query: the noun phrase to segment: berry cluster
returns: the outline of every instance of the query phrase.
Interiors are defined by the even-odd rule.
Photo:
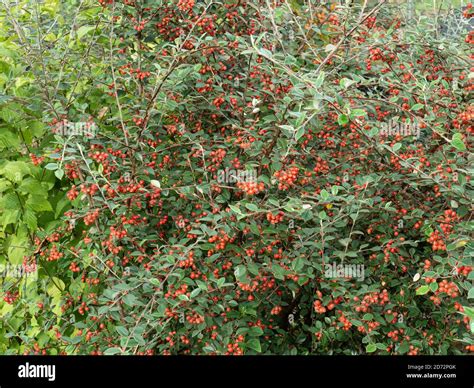
[[[224,354],[229,355],[243,355],[243,351],[241,347],[240,346],[241,343],[244,342],[244,338],[241,334],[240,337],[239,335],[234,343],[229,343],[227,346],[227,352]]]
[[[327,311],[326,309],[320,300],[316,300],[313,304],[314,309],[317,313],[322,314],[323,314]]]
[[[280,306],[276,306],[274,307],[273,307],[270,313],[272,315],[279,315],[281,313],[282,309],[282,307]]]
[[[284,212],[281,211],[277,214],[267,213],[266,217],[268,221],[272,224],[276,224],[282,222],[282,221],[284,217]]]
[[[236,186],[243,191],[248,195],[255,195],[265,190],[265,187],[263,182],[238,182],[237,181]]]
[[[80,272],[80,269],[75,262],[72,262],[69,267],[69,269],[73,272]]]
[[[6,294],[5,295],[3,299],[7,304],[12,304],[18,299],[19,295],[19,293],[17,292],[12,292],[8,291],[4,293]]]
[[[453,282],[449,282],[445,279],[438,283],[438,288],[435,292],[430,298],[430,300],[432,300],[435,305],[440,305],[441,303],[441,299],[440,294],[445,294],[449,297],[454,298],[458,297],[459,293],[459,290],[457,285]]]
[[[204,317],[201,315],[195,312],[191,314],[186,316],[186,319],[189,323],[198,325],[204,322]]]
[[[45,256],[47,253],[47,261],[56,261],[60,259],[64,256],[64,254],[58,250],[56,245],[53,245],[49,252],[48,251],[44,251],[40,253],[40,256]]]
[[[73,185],[69,191],[67,193],[67,198],[71,201],[75,200],[77,197],[79,193],[77,190],[75,185]]]
[[[346,317],[342,311],[338,310],[337,313],[339,316],[338,320],[342,325],[341,329],[345,331],[349,331],[352,326],[352,324],[348,318]]]
[[[359,306],[355,306],[355,311],[359,312],[363,312],[365,313],[369,311],[371,305],[381,305],[381,306],[390,302],[388,291],[385,288],[381,293],[376,292],[370,293],[364,296]],[[359,297],[355,297],[352,299],[356,302],[360,301]]]
[[[35,166],[37,166],[43,162],[45,158],[46,157],[38,157],[32,153],[29,154],[29,155],[32,162]]]
[[[96,209],[91,212],[90,212],[84,217],[84,221],[85,225],[91,225],[95,223],[95,222],[98,218],[100,214],[99,209]]]
[[[95,194],[99,189],[99,187],[95,184],[91,184],[89,185],[85,184],[81,184],[80,189],[81,187],[81,192],[91,197],[95,195]]]
[[[215,250],[219,251],[220,250],[224,250],[225,248],[228,243],[232,243],[235,239],[228,236],[225,231],[221,230],[218,235],[211,236],[208,240],[209,243],[216,243],[215,246]]]
[[[179,0],[177,5],[178,9],[184,12],[190,12],[194,6],[195,4],[195,0]]]
[[[295,182],[297,178],[299,172],[299,168],[294,166],[293,166],[286,170],[282,170],[275,172],[274,176],[277,178],[278,182],[278,189],[284,191],[284,190],[288,190]]]

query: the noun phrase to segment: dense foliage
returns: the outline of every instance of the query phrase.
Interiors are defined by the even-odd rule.
[[[473,32],[445,38],[427,16],[411,24],[398,9],[381,0],[378,4],[320,5],[319,1],[104,0],[56,1],[22,1],[4,6],[1,16],[0,60],[0,265],[17,264],[38,277],[3,277],[0,307],[0,353],[58,354],[458,354],[473,351],[472,264],[472,143],[474,107],[471,100]],[[363,269],[358,278],[328,271],[339,266]],[[462,16],[468,20],[474,13],[468,6]],[[405,131],[385,130],[389,122]]]

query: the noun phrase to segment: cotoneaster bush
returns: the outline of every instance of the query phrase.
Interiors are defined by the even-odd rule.
[[[472,251],[472,107],[469,97],[472,87],[472,33],[454,40],[434,39],[434,26],[415,27],[382,2],[373,8],[322,6],[316,1],[179,1],[101,1],[88,15],[96,27],[81,26],[85,42],[98,38],[84,53],[97,55],[86,68],[90,75],[79,90],[66,87],[63,96],[75,95],[76,106],[59,103],[59,112],[46,108],[44,115],[51,126],[87,115],[99,128],[94,137],[54,137],[55,145],[38,166],[55,172],[68,203],[61,223],[35,240],[28,260],[39,259],[43,268],[57,279],[53,294],[62,299],[59,309],[44,297],[40,309],[30,312],[28,319],[42,321],[38,334],[17,338],[11,328],[8,345],[24,353],[99,354],[409,354],[456,354],[472,352]],[[329,277],[326,265],[363,265],[364,278]],[[416,126],[420,133],[384,134],[382,129],[390,121]],[[13,309],[22,301],[4,300]],[[55,332],[55,337],[40,337],[45,332]],[[13,319],[9,311],[2,319]],[[464,17],[473,16],[469,7]]]

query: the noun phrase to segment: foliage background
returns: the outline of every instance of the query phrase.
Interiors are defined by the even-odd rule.
[[[345,5],[322,5],[316,1],[71,1],[4,1],[0,18],[0,193],[0,263],[37,266],[38,280],[3,277],[0,307],[0,352],[6,354],[367,354],[459,354],[473,351],[472,268],[472,111],[472,33],[446,37],[421,6],[411,20],[405,17],[406,4],[355,2]],[[381,126],[388,118],[420,123],[421,137],[381,137]],[[55,135],[51,129],[60,121],[96,123],[98,130],[93,138]],[[364,264],[365,280],[324,277],[324,263]],[[226,168],[257,172],[257,185],[219,182],[218,173]]]

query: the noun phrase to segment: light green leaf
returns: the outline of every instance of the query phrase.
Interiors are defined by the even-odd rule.
[[[463,141],[462,135],[459,133],[455,133],[453,136],[451,143],[458,151],[465,151],[466,149],[466,147]]]
[[[348,116],[344,114],[340,114],[338,117],[338,122],[340,126],[344,126],[348,124],[349,120]]]
[[[374,343],[371,343],[366,346],[366,352],[368,353],[372,353],[376,351],[377,347]]]
[[[77,35],[78,39],[82,39],[87,33],[95,29],[97,27],[93,26],[81,26],[77,31]]]
[[[30,195],[26,203],[26,207],[30,209],[38,212],[45,211],[51,211],[53,210],[51,205],[46,198],[43,197],[39,195]]]
[[[422,104],[416,104],[412,106],[411,109],[413,111],[417,111],[423,108],[425,106]]]
[[[427,285],[422,285],[424,286],[420,286],[416,291],[416,295],[423,295],[427,294],[430,290],[430,287]]]
[[[474,287],[470,289],[468,293],[468,299],[474,299]]]

